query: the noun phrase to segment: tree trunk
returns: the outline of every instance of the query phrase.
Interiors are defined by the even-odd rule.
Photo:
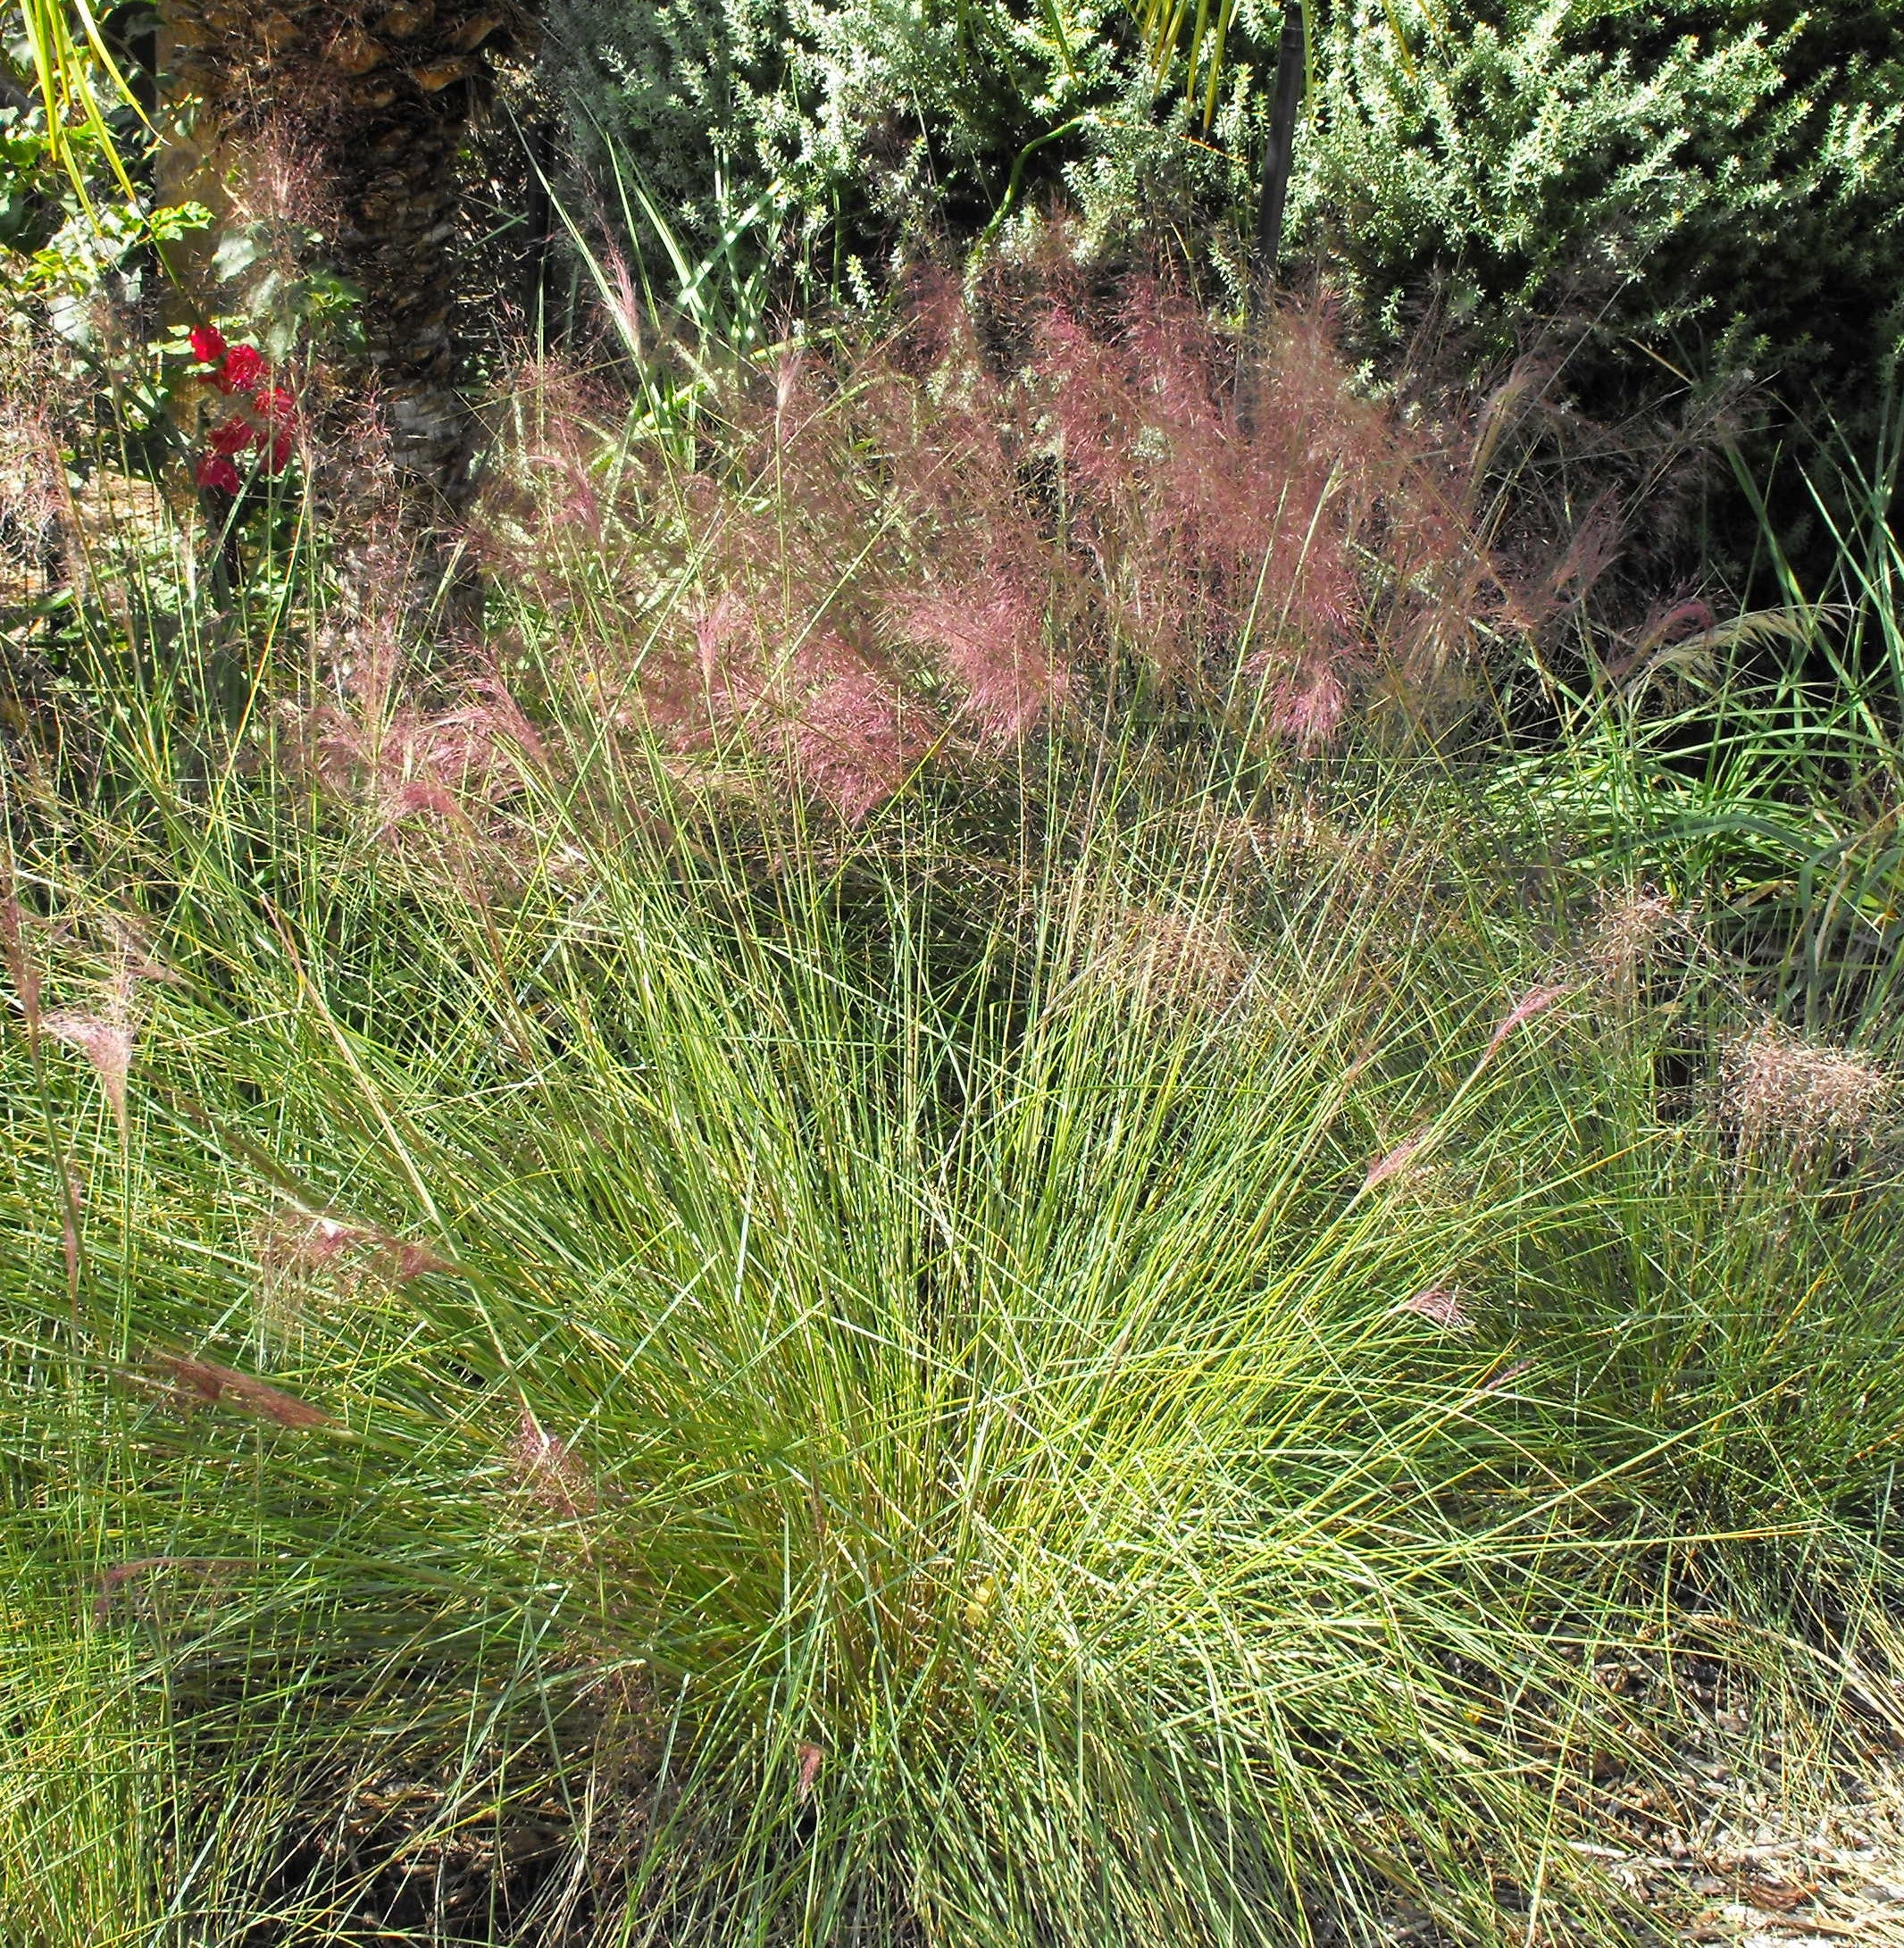
[[[317,177],[312,204],[328,213],[324,241],[333,268],[362,288],[365,373],[388,421],[397,464],[410,481],[454,503],[466,481],[471,433],[450,328],[459,150],[467,123],[494,92],[492,57],[522,46],[533,29],[526,0],[372,0],[347,5],[283,0],[162,0],[159,56],[162,93],[173,119],[161,167],[161,191],[166,201],[191,196],[225,214],[253,155],[270,150],[305,157]],[[184,279],[208,290],[208,263],[183,258]]]

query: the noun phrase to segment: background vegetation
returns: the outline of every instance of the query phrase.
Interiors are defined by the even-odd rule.
[[[1359,339],[1393,353],[1434,309],[1464,333],[1471,356],[1522,348],[1543,329],[1640,345],[1703,370],[1770,365],[1803,401],[1821,380],[1841,385],[1896,344],[1904,275],[1904,88],[1893,23],[1875,5],[1803,10],[1698,0],[1640,10],[1616,0],[1435,5],[1365,0],[1319,6],[1311,24],[1314,85],[1292,190],[1291,242],[1348,300]],[[1060,191],[1092,254],[1158,242],[1188,249],[1240,288],[1281,11],[1239,5],[1208,129],[1195,100],[1160,89],[1126,8],[999,0],[922,11],[881,0],[625,10],[611,0],[560,0],[549,30],[580,154],[614,139],[639,166],[667,222],[705,244],[738,212],[763,203],[824,266],[843,253],[873,280],[925,223],[966,238],[990,223],[1014,187],[1022,222]]]

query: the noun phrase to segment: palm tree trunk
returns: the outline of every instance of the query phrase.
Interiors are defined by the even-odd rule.
[[[324,243],[333,267],[363,290],[363,379],[385,412],[398,466],[412,482],[454,502],[466,482],[472,429],[459,390],[450,320],[458,201],[457,155],[467,124],[493,94],[492,57],[527,38],[532,29],[526,0],[379,0],[344,5],[305,0],[161,0],[159,56],[163,96],[174,113],[160,181],[167,200],[192,195],[220,214],[231,205],[226,184],[244,173],[248,158],[272,132],[294,144],[321,180],[313,203],[332,213]],[[182,275],[205,290],[209,264],[185,257]]]

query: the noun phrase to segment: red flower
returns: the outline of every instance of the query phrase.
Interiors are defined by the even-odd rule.
[[[221,391],[228,393],[237,390],[249,391],[259,382],[268,369],[261,353],[255,346],[244,344],[231,347],[225,355],[222,369],[216,376],[215,381]]]
[[[200,485],[236,495],[242,485],[236,458],[255,450],[260,470],[275,475],[290,462],[295,449],[296,397],[285,388],[263,383],[270,369],[255,346],[244,345],[222,351],[223,367],[211,377],[221,392],[249,391],[251,396],[239,409],[212,429],[207,437],[207,453],[196,464],[195,477]],[[207,347],[217,335],[206,328],[195,337],[195,347],[203,335]]]
[[[209,444],[213,453],[221,456],[235,456],[258,444],[261,437],[257,430],[242,418],[232,417],[213,430],[210,437]]]
[[[226,356],[227,344],[221,332],[215,326],[203,325],[193,328],[189,335],[190,342],[195,357],[205,364],[217,364]]]
[[[297,409],[296,397],[282,386],[260,386],[254,396],[253,406],[269,437],[267,451],[269,471],[281,471],[292,456]]]

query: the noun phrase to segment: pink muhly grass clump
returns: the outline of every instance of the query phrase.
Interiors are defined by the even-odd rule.
[[[1334,740],[1349,710],[1349,694],[1342,673],[1325,664],[1296,675],[1274,678],[1267,687],[1265,720],[1270,732],[1290,744],[1301,756],[1311,756],[1328,747]]]
[[[856,824],[899,787],[919,748],[905,725],[905,701],[896,685],[835,637],[806,647],[796,660],[785,735],[794,775],[849,824]]]
[[[1417,687],[1432,688],[1466,652],[1478,623],[1501,607],[1491,563],[1461,511],[1459,472],[1405,430],[1390,408],[1357,397],[1324,315],[1289,312],[1275,321],[1259,369],[1248,375],[1250,411],[1237,410],[1234,352],[1189,299],[1158,280],[1133,280],[1115,310],[1092,314],[1068,295],[1031,297],[1024,331],[1035,355],[995,405],[1016,461],[1048,453],[1063,485],[1070,556],[1055,551],[1042,531],[1048,588],[1062,588],[1069,557],[1090,562],[1089,640],[1144,661],[1160,676],[1215,698],[1229,696],[1240,670],[1264,686],[1268,734],[1313,754],[1340,735],[1357,690],[1391,662]],[[953,531],[984,520],[983,506],[951,508]]]
[[[1510,604],[1468,513],[1467,481],[1446,427],[1416,433],[1392,405],[1359,396],[1324,312],[1290,310],[1273,321],[1239,410],[1235,350],[1186,294],[1161,279],[1132,279],[1108,302],[1056,263],[998,269],[974,297],[943,272],[914,277],[906,322],[890,339],[836,358],[795,346],[773,372],[735,382],[694,460],[660,441],[608,451],[573,378],[544,372],[513,464],[499,467],[470,527],[474,546],[547,610],[555,648],[611,729],[654,736],[683,755],[738,737],[794,791],[857,822],[901,784],[922,752],[981,757],[1053,721],[1094,683],[1118,698],[1156,692],[1254,721],[1262,735],[1312,757],[1340,740],[1378,682],[1415,699],[1452,696],[1485,625],[1511,622]]]
[[[1260,370],[1249,374],[1250,412],[1236,412],[1229,390],[1234,358],[1192,305],[1156,281],[1132,285],[1119,330],[1095,333],[1062,305],[1043,323],[1050,414],[1057,428],[1072,515],[1123,605],[1122,633],[1161,673],[1224,686],[1239,655],[1269,690],[1270,732],[1313,751],[1338,734],[1353,689],[1389,657],[1420,663],[1423,612],[1474,615],[1486,606],[1487,562],[1456,511],[1455,485],[1384,409],[1357,398],[1321,316],[1289,314],[1276,321]],[[1417,682],[1438,673],[1411,669]]]
[[[329,694],[303,705],[288,703],[280,707],[290,752],[307,775],[330,796],[360,807],[373,820],[378,838],[388,838],[407,823],[423,818],[467,834],[474,815],[493,808],[522,789],[524,768],[543,765],[548,757],[537,726],[491,663],[473,656],[460,678],[461,697],[431,710],[408,694],[408,657],[400,626],[385,614],[338,635],[331,642]]]

